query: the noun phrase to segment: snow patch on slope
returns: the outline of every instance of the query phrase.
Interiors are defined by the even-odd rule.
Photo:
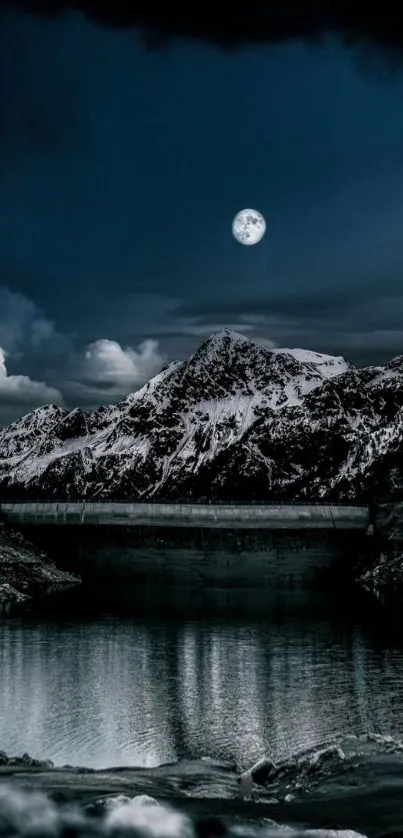
[[[294,358],[298,361],[303,364],[313,365],[319,374],[324,378],[331,378],[343,374],[349,370],[352,366],[341,356],[331,356],[308,350],[295,348],[293,349],[282,349],[276,348],[271,350],[275,354],[287,354]]]

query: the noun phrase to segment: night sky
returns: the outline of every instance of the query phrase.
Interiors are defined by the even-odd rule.
[[[270,345],[307,348],[346,357],[359,365],[384,362],[403,351],[403,69],[388,74],[387,64],[366,48],[346,48],[330,35],[318,46],[299,42],[243,47],[232,53],[207,44],[175,41],[162,49],[148,49],[135,29],[117,29],[91,22],[75,11],[52,21],[9,9],[0,13],[0,421],[5,423],[44,403],[89,407],[116,400],[142,385],[169,360],[183,358],[213,331],[227,326]],[[232,217],[243,207],[254,207],[264,214],[268,228],[262,244],[244,248],[231,237]]]

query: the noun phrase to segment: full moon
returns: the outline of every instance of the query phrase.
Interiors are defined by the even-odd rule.
[[[266,223],[262,214],[256,210],[252,209],[245,209],[237,213],[232,223],[232,232],[237,241],[244,245],[253,245],[258,243],[264,235],[266,230]]]

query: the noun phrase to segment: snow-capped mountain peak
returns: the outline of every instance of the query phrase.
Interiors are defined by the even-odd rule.
[[[147,384],[118,403],[89,413],[78,409],[67,411],[55,406],[42,407],[0,431],[0,493],[36,497],[111,497],[146,498],[191,496],[230,498],[338,498],[363,496],[374,490],[380,475],[392,470],[394,483],[400,481],[399,462],[403,430],[403,358],[393,359],[388,366],[359,370],[344,359],[302,349],[270,348],[226,328],[208,337],[187,359],[169,364]]]

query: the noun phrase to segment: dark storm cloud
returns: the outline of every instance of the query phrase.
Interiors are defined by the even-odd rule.
[[[66,72],[63,51],[63,40],[52,24],[44,25],[43,21],[33,20],[0,10],[0,166],[9,165],[11,160],[25,158],[33,154],[48,158],[55,152],[71,149],[83,151],[87,143],[82,96],[79,77],[70,67]]]
[[[178,336],[186,334],[201,338],[225,325],[255,340],[261,340],[279,346],[297,346],[337,355],[342,354],[359,366],[375,363],[384,363],[401,352],[403,341],[403,290],[397,281],[364,285],[360,288],[353,286],[344,289],[324,288],[315,291],[279,292],[275,294],[237,295],[206,300],[200,298],[187,300],[176,309],[173,322],[176,326]]]
[[[248,313],[295,316],[299,317],[305,312],[309,312],[312,317],[320,317],[330,309],[333,313],[344,310],[351,305],[356,304],[356,291],[339,291],[332,289],[304,293],[300,291],[294,293],[276,294],[267,293],[240,295],[235,294],[227,298],[190,298],[177,308],[175,314],[179,317],[201,317],[205,323],[214,323],[220,318],[242,315]]]
[[[1,0],[1,6],[6,7],[12,5],[39,14],[53,16],[72,9],[79,10],[86,16],[107,25],[122,27],[136,27],[154,36],[156,46],[161,40],[172,37],[197,38],[227,47],[255,43],[279,42],[291,39],[316,39],[328,32],[340,34],[347,44],[367,41],[389,50],[403,50],[403,24],[400,17],[399,5],[391,0],[370,6],[358,0],[255,0],[246,4],[240,0],[196,0],[192,4],[178,0],[151,2],[147,0],[51,0]]]
[[[403,311],[403,293],[401,280],[365,282],[361,285],[353,284],[346,287],[334,287],[333,277],[328,286],[303,290],[290,288],[270,291],[263,287],[258,293],[234,293],[230,296],[202,298],[198,297],[188,298],[175,309],[174,316],[180,319],[197,318],[205,323],[216,323],[223,318],[243,317],[247,315],[282,317],[312,322],[334,319],[342,315],[346,321],[359,312],[362,319],[365,312],[376,311],[377,317],[382,316],[386,326],[396,326],[401,322]]]

